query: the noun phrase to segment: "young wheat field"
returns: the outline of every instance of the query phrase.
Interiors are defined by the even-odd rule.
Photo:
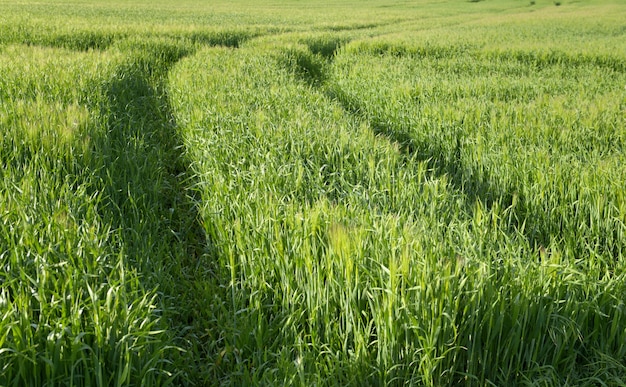
[[[268,385],[273,386],[626,386],[626,3],[620,0],[337,0],[220,0],[0,1],[0,386]]]

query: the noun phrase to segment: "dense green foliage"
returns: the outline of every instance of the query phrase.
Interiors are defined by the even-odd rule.
[[[0,385],[510,385],[621,385],[626,383],[626,155],[626,43],[623,16],[626,8],[617,1],[562,2],[508,0],[441,2],[221,2],[83,2],[73,4],[0,2],[0,160]]]

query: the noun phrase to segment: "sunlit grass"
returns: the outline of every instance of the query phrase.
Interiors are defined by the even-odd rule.
[[[143,2],[54,4],[27,2],[0,4],[0,347],[0,385],[490,385],[621,385],[626,380],[624,242],[626,238],[626,203],[623,189],[626,89],[622,4],[611,2],[500,1],[462,2],[242,2]]]

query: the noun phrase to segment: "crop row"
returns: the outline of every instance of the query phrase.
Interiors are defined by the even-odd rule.
[[[100,385],[161,384],[178,377],[181,370],[176,338],[186,311],[174,310],[186,285],[180,278],[187,262],[197,256],[203,244],[201,235],[194,231],[194,209],[182,186],[185,170],[164,91],[163,78],[169,66],[194,49],[192,45],[163,38],[122,41],[107,51],[76,52],[65,49],[18,45],[4,46],[0,60],[0,126],[0,156],[3,168],[0,174],[0,299],[3,319],[0,325],[0,384],[58,384]],[[166,321],[174,321],[171,331],[166,330]]]
[[[244,382],[281,383],[326,383],[328,377],[340,384],[411,383],[437,385],[465,382],[507,384],[546,378],[556,383],[609,378],[624,371],[616,365],[624,358],[623,303],[623,195],[620,184],[620,143],[602,136],[620,136],[618,89],[605,87],[618,73],[605,73],[594,66],[568,69],[587,82],[581,85],[554,80],[565,68],[556,66],[535,75],[515,59],[477,64],[489,70],[472,72],[473,62],[455,56],[391,55],[371,54],[357,42],[335,52],[332,42],[310,38],[303,44],[269,41],[238,50],[216,49],[203,51],[179,64],[170,75],[172,106],[197,183],[201,201],[200,214],[219,268],[212,292],[219,292],[219,306],[208,309],[206,318],[219,335],[208,351],[216,355],[214,375],[236,384]],[[565,109],[582,88],[606,103],[581,112],[594,102],[582,99],[577,120]],[[577,128],[596,121],[598,126],[579,134]],[[311,52],[322,46],[332,61]]]
[[[195,382],[202,384],[415,384],[424,385],[554,383],[592,384],[599,380],[621,382],[625,378],[624,251],[626,211],[624,192],[624,60],[619,53],[487,48],[462,42],[413,42],[393,36],[366,40],[367,34],[379,34],[389,20],[319,24],[317,30],[332,32],[271,35],[300,25],[228,27],[100,25],[2,22],[0,49],[0,252],[0,384],[155,384]]]

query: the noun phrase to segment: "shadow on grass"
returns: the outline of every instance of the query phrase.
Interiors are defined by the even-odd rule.
[[[457,191],[464,193],[466,211],[472,216],[478,201],[490,210],[496,202],[502,208],[510,208],[517,194],[501,189],[489,176],[477,173],[464,163],[462,156],[464,144],[467,140],[463,132],[463,122],[450,123],[434,128],[439,136],[424,134],[416,136],[412,129],[408,130],[386,120],[382,117],[378,117],[365,114],[364,108],[359,100],[348,95],[340,87],[328,84],[328,68],[332,63],[335,54],[345,41],[325,37],[303,41],[309,49],[294,49],[284,50],[282,63],[293,71],[296,77],[313,87],[322,89],[329,99],[337,101],[348,114],[365,118],[374,133],[398,145],[398,149],[409,158],[425,163],[435,176],[446,176]],[[522,229],[532,246],[548,246],[552,233],[542,227],[535,219],[542,219],[526,207],[522,197],[516,208],[515,216],[510,218],[509,233]],[[383,46],[385,50],[382,54],[388,55],[392,47]],[[442,55],[436,49],[429,55]],[[403,50],[401,55],[408,55]]]
[[[622,254],[623,246],[619,238],[620,226],[594,234],[583,230],[580,226],[568,226],[576,214],[571,209],[569,213],[561,211],[549,211],[543,206],[537,204],[536,198],[526,197],[521,181],[505,182],[492,172],[478,170],[466,154],[472,154],[471,144],[472,140],[465,129],[463,120],[429,125],[419,128],[409,128],[378,115],[366,113],[365,107],[357,97],[351,96],[335,85],[326,85],[326,93],[328,97],[337,101],[350,114],[362,117],[367,121],[373,132],[397,144],[400,150],[410,158],[426,163],[435,176],[445,176],[453,187],[464,196],[465,208],[470,217],[474,217],[477,203],[490,211],[497,205],[503,218],[505,230],[511,237],[523,236],[534,250],[538,252],[557,241],[562,240],[564,233],[578,236],[562,242],[571,252],[573,256],[588,256],[590,244],[596,251],[609,257],[605,262],[607,266],[612,269]],[[567,202],[572,199],[558,193],[557,188],[546,186],[546,196],[556,196],[563,206],[576,206],[585,212],[585,205]],[[551,198],[553,204],[555,199]]]
[[[472,217],[477,201],[490,210],[497,203],[502,210],[511,207],[514,201],[517,201],[513,216],[509,217],[508,233],[514,234],[520,231],[535,248],[549,245],[553,234],[552,230],[546,229],[544,216],[538,216],[525,202],[523,197],[518,197],[514,190],[505,190],[494,181],[490,176],[474,171],[464,161],[462,155],[464,145],[468,140],[463,132],[463,122],[450,123],[436,127],[437,135],[429,135],[423,132],[421,136],[417,136],[412,132],[387,121],[382,117],[370,116],[366,114],[360,101],[346,94],[340,87],[328,86],[325,91],[328,97],[339,102],[346,112],[350,114],[365,117],[374,133],[387,139],[392,142],[397,144],[399,148],[406,156],[418,161],[425,162],[435,176],[446,176],[453,187],[464,195],[467,213]]]
[[[211,300],[202,299],[195,287],[206,283],[213,275],[214,260],[209,249],[210,243],[199,220],[195,196],[182,141],[177,132],[167,95],[166,82],[169,69],[178,61],[194,51],[192,46],[156,41],[147,41],[128,48],[130,54],[105,86],[101,112],[106,132],[96,142],[97,164],[94,168],[106,199],[100,210],[101,216],[115,230],[117,239],[113,247],[125,255],[129,266],[140,274],[142,286],[148,290],[157,289],[162,327],[165,331],[166,341],[163,345],[162,360],[170,365],[168,371],[175,375],[174,383],[185,383],[198,378],[199,362],[207,360],[201,353],[211,339],[207,333],[207,322],[203,320],[203,311],[210,307]]]

